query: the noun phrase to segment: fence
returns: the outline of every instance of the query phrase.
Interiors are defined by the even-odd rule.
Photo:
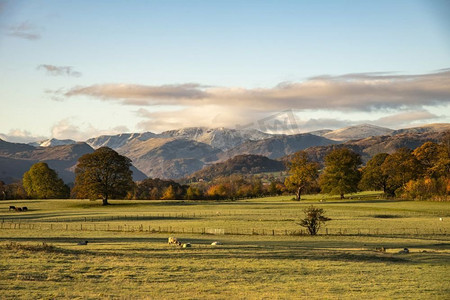
[[[275,236],[304,235],[308,234],[306,230],[263,229],[259,228],[197,228],[176,227],[168,226],[154,226],[141,224],[137,225],[124,224],[84,223],[67,223],[59,222],[55,223],[21,222],[0,222],[0,229],[40,230],[57,231],[103,231],[126,232],[141,232],[156,233],[179,234],[199,234],[222,235],[252,235]],[[385,236],[438,235],[447,235],[449,231],[445,228],[352,228],[324,228],[318,233],[322,235],[346,235],[369,236]]]

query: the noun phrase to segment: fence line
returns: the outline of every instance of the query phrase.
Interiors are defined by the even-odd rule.
[[[194,228],[163,226],[155,226],[140,224],[141,225],[118,224],[77,223],[46,223],[28,222],[24,223],[18,222],[1,222],[0,229],[40,230],[59,231],[103,231],[126,232],[141,232],[156,233],[179,234],[190,234],[229,235],[252,235],[273,236],[308,235],[307,230],[260,229],[254,228],[233,228],[229,229],[219,228]],[[448,235],[446,228],[393,228],[389,229],[381,228],[324,228],[318,233],[322,235],[347,235],[370,236],[386,235],[390,236],[399,235]]]

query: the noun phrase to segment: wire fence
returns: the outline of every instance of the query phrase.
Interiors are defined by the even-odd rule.
[[[51,223],[47,222],[43,223],[33,222],[0,222],[0,229],[32,230],[41,231],[98,231],[131,232],[163,233],[172,234],[198,234],[221,235],[251,235],[274,236],[282,236],[309,235],[307,230],[266,229],[256,228],[224,228],[190,227],[154,226],[142,224],[94,223],[67,223],[61,222]],[[412,236],[437,235],[444,236],[449,234],[448,229],[444,228],[322,228],[319,233],[321,235],[339,235],[372,236]]]

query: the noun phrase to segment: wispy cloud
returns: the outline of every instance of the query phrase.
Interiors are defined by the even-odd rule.
[[[179,84],[155,86],[128,84],[107,84],[95,85],[84,87],[76,87],[62,94],[67,97],[80,96],[89,96],[107,101],[110,100],[117,100],[127,105],[150,105],[169,104],[176,105],[186,100],[187,102],[192,101],[197,101],[208,98],[208,94],[203,89],[204,87],[200,85],[191,83]]]
[[[37,70],[45,70],[48,75],[55,76],[65,76],[80,77],[82,74],[79,72],[74,70],[73,67],[69,66],[58,66],[46,64],[40,64],[42,65],[37,66]]]
[[[150,106],[155,105],[181,105],[185,106],[214,105],[225,107],[250,108],[262,111],[268,111],[290,109],[302,110],[307,109],[368,111],[383,109],[429,106],[450,103],[450,70],[446,69],[435,73],[414,75],[399,75],[372,73],[350,74],[339,76],[322,76],[314,77],[302,82],[283,82],[272,88],[249,89],[245,88],[221,87],[213,87],[196,84],[180,84],[155,86],[126,84],[102,84],[72,88],[64,93],[64,97],[88,96],[105,101],[116,101],[126,105]]]
[[[29,40],[37,40],[41,38],[41,30],[37,27],[28,21],[27,21],[14,25],[8,26],[6,29],[6,34],[10,36]]]
[[[130,131],[126,126],[117,126],[113,128],[105,129],[99,129],[88,123],[79,124],[75,119],[71,118],[67,118],[59,121],[52,126],[51,131],[51,137],[58,139],[72,139],[78,141],[84,141],[92,137],[103,135],[112,135]]]
[[[14,130],[10,130],[7,134],[0,133],[0,139],[10,142],[15,143],[27,143],[45,140],[47,138],[43,136],[36,136],[32,135],[29,131],[17,129],[12,129]]]

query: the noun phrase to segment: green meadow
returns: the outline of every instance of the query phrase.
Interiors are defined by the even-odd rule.
[[[307,196],[300,202],[291,201],[289,196],[233,201],[112,201],[110,206],[102,207],[100,201],[76,200],[29,200],[0,202],[0,298],[5,299],[113,299],[120,298],[143,299],[283,299],[404,299],[448,299],[450,288],[448,276],[450,272],[450,204],[446,202],[429,202],[386,200],[374,193],[361,193],[344,200],[321,195]],[[323,208],[330,220],[317,236],[307,236],[297,224],[303,213],[303,209],[311,205]],[[168,236],[173,236],[193,247],[187,248],[167,244]],[[29,207],[27,212],[8,211],[10,205]],[[410,253],[398,253],[404,248],[408,248]],[[88,245],[76,245],[81,241],[88,241]],[[212,246],[213,241],[219,241],[222,245]]]

